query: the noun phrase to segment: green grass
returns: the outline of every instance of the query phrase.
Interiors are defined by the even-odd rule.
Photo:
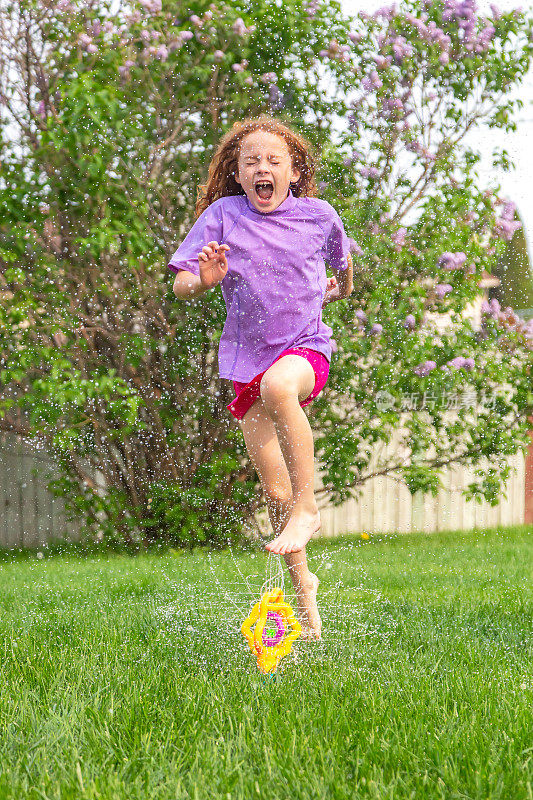
[[[416,798],[533,800],[533,755],[532,528],[500,530],[342,540],[311,543],[309,559],[321,579],[321,609],[325,627],[323,644],[297,643],[272,682],[261,678],[238,628],[265,574],[264,554],[176,553],[130,557],[124,555],[21,557],[0,564],[0,798],[132,800],[237,798],[279,800],[361,798],[400,800]],[[251,577],[251,593],[240,573]]]

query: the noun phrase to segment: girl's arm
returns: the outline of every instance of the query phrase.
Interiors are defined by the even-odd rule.
[[[186,270],[182,270],[180,269],[175,278],[173,286],[173,291],[177,298],[184,299],[191,299],[207,291],[209,287],[203,285],[200,277]]]
[[[350,295],[353,290],[353,264],[351,254],[348,253],[347,258],[348,267],[344,270],[331,268],[335,277],[328,279],[328,284],[322,305],[322,307],[336,300],[343,299]]]
[[[351,254],[347,253],[347,260],[348,266],[346,270],[338,270],[331,268],[339,284],[339,299],[343,299],[351,294],[353,290],[353,264]]]
[[[226,253],[231,248],[226,244],[218,245],[217,241],[211,241],[198,253],[199,271],[198,276],[187,270],[179,270],[174,281],[173,290],[176,296],[182,298],[193,298],[213,287],[222,281],[228,270],[228,265]]]

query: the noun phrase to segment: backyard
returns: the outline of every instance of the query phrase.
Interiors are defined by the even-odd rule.
[[[320,605],[324,626],[322,643],[297,642],[272,681],[261,677],[239,629],[264,578],[266,559],[264,553],[177,551],[133,557],[117,554],[6,555],[0,566],[1,605],[0,798],[134,800],[266,797],[270,800],[335,798],[529,800],[533,797],[533,752],[532,527],[484,531],[357,537],[311,542],[309,562],[320,578]]]

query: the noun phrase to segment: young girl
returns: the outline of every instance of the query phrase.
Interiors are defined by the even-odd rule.
[[[318,578],[308,570],[305,547],[311,536],[320,529],[320,517],[314,496],[314,442],[309,422],[303,409],[320,393],[328,379],[332,329],[320,319],[323,305],[351,294],[353,286],[349,242],[338,214],[329,203],[316,197],[315,170],[309,144],[298,134],[268,114],[236,123],[223,137],[210,165],[203,196],[198,197],[195,223],[167,265],[176,274],[173,291],[180,298],[194,297],[220,284],[228,313],[219,344],[219,371],[222,378],[232,379],[237,396],[227,407],[240,424],[250,457],[262,483],[275,538],[265,546],[270,552],[284,555],[298,599],[298,610],[304,637],[321,639],[321,623],[316,601]],[[328,280],[324,260],[336,275]]]

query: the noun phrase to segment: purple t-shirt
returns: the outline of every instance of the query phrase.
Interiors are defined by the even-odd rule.
[[[224,196],[215,201],[204,210],[170,260],[168,267],[175,272],[183,269],[199,276],[198,252],[210,241],[228,244],[231,250],[227,251],[228,271],[220,285],[227,310],[227,316],[220,340],[218,356],[220,377],[246,383],[268,367],[288,347],[306,347],[322,352],[329,362],[331,358],[330,338],[333,330],[321,320],[321,307],[327,284],[325,260],[335,269],[346,269],[350,244],[339,215],[327,201],[313,197],[296,198],[289,189],[287,197],[273,212],[259,212],[245,195]]]

